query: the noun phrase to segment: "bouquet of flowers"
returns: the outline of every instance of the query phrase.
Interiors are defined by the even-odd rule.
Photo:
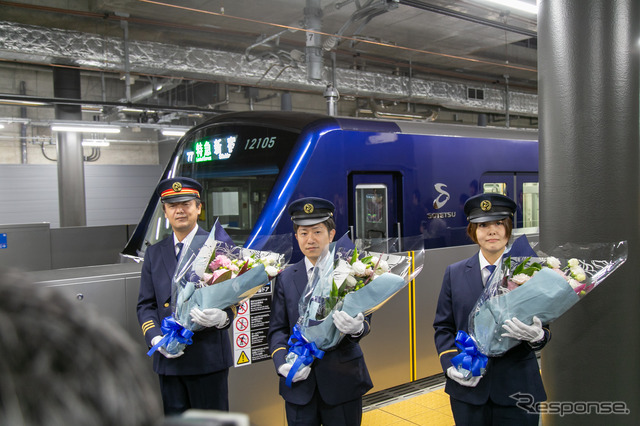
[[[202,237],[196,236],[191,243],[190,247],[182,251],[172,282],[172,316],[162,320],[163,339],[148,352],[149,356],[162,345],[171,355],[180,352],[186,345],[190,344],[193,333],[204,328],[191,320],[190,312],[195,308],[202,310],[212,308],[224,309],[237,306],[257,292],[280,272],[288,262],[291,254],[291,235],[273,236],[266,244],[275,251],[260,251],[237,247],[217,220],[203,244]]]
[[[502,326],[506,320],[516,317],[525,324],[531,324],[534,316],[538,317],[544,325],[558,318],[589,293],[609,275],[625,262],[627,257],[627,246],[626,241],[610,244],[598,244],[582,245],[566,244],[553,251],[560,254],[556,257],[534,252],[525,236],[521,236],[514,243],[510,250],[505,253],[500,267],[495,270],[488,280],[483,293],[469,315],[469,334],[480,353],[486,356],[499,356],[521,342],[510,337],[503,337],[504,330]],[[476,350],[466,336],[459,333],[457,343],[472,352]],[[463,353],[452,359],[455,367],[460,367]]]
[[[360,313],[366,316],[374,312],[418,275],[423,268],[424,254],[423,249],[411,255],[372,253],[359,250],[345,234],[336,244],[331,244],[315,265],[313,276],[309,281],[299,303],[300,316],[289,342],[290,348],[286,360],[293,365],[287,378],[287,384],[291,387],[291,380],[300,366],[310,364],[314,357],[321,358],[324,351],[335,347],[344,337],[333,323],[333,314],[337,311],[342,311],[353,317]]]

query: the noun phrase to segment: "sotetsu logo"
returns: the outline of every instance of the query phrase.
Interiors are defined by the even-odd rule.
[[[450,194],[443,189],[447,187],[447,185],[442,183],[438,183],[434,185],[435,190],[440,194],[433,200],[433,205],[435,209],[439,209],[443,207],[447,203],[450,198]]]

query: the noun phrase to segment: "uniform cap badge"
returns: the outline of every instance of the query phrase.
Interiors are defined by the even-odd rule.
[[[492,205],[490,201],[488,200],[484,200],[480,203],[480,207],[482,211],[490,211],[492,207]]]
[[[182,189],[182,184],[179,182],[174,182],[172,186],[172,189],[176,192],[180,192]]]
[[[313,204],[309,203],[308,203],[304,205],[303,209],[305,213],[309,214],[313,213],[314,209],[314,208]]]

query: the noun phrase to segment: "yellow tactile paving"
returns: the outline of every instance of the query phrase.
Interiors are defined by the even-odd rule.
[[[403,401],[397,402],[387,406],[382,407],[381,410],[398,416],[407,419],[414,416],[419,414],[425,411],[425,407],[412,401],[412,399],[408,399]]]
[[[441,407],[449,407],[450,403],[449,396],[445,394],[443,388],[418,396],[416,396],[411,400],[416,403],[432,409],[437,409]]]
[[[402,418],[391,414],[386,412],[379,409],[374,410],[363,413],[362,426],[384,426],[389,425],[398,426],[402,423],[399,422],[406,422]]]
[[[402,400],[364,413],[362,426],[384,426],[388,425],[399,426],[418,425],[441,426],[453,426],[454,422],[449,403],[449,397],[444,392],[443,387],[430,392],[410,397]]]

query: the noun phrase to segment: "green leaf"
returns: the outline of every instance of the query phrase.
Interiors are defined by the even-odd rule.
[[[514,276],[519,274],[522,273],[527,266],[527,264],[531,258],[532,257],[527,257],[526,259],[517,266],[513,272],[513,274]]]
[[[330,290],[330,297],[338,297],[338,290],[337,286],[335,282],[335,280],[333,280],[331,292]]]
[[[366,264],[371,263],[371,260],[373,256],[367,256],[361,259],[362,264],[363,263]]]
[[[350,262],[350,264],[353,264],[357,259],[358,261],[358,256],[357,247],[355,247]]]

